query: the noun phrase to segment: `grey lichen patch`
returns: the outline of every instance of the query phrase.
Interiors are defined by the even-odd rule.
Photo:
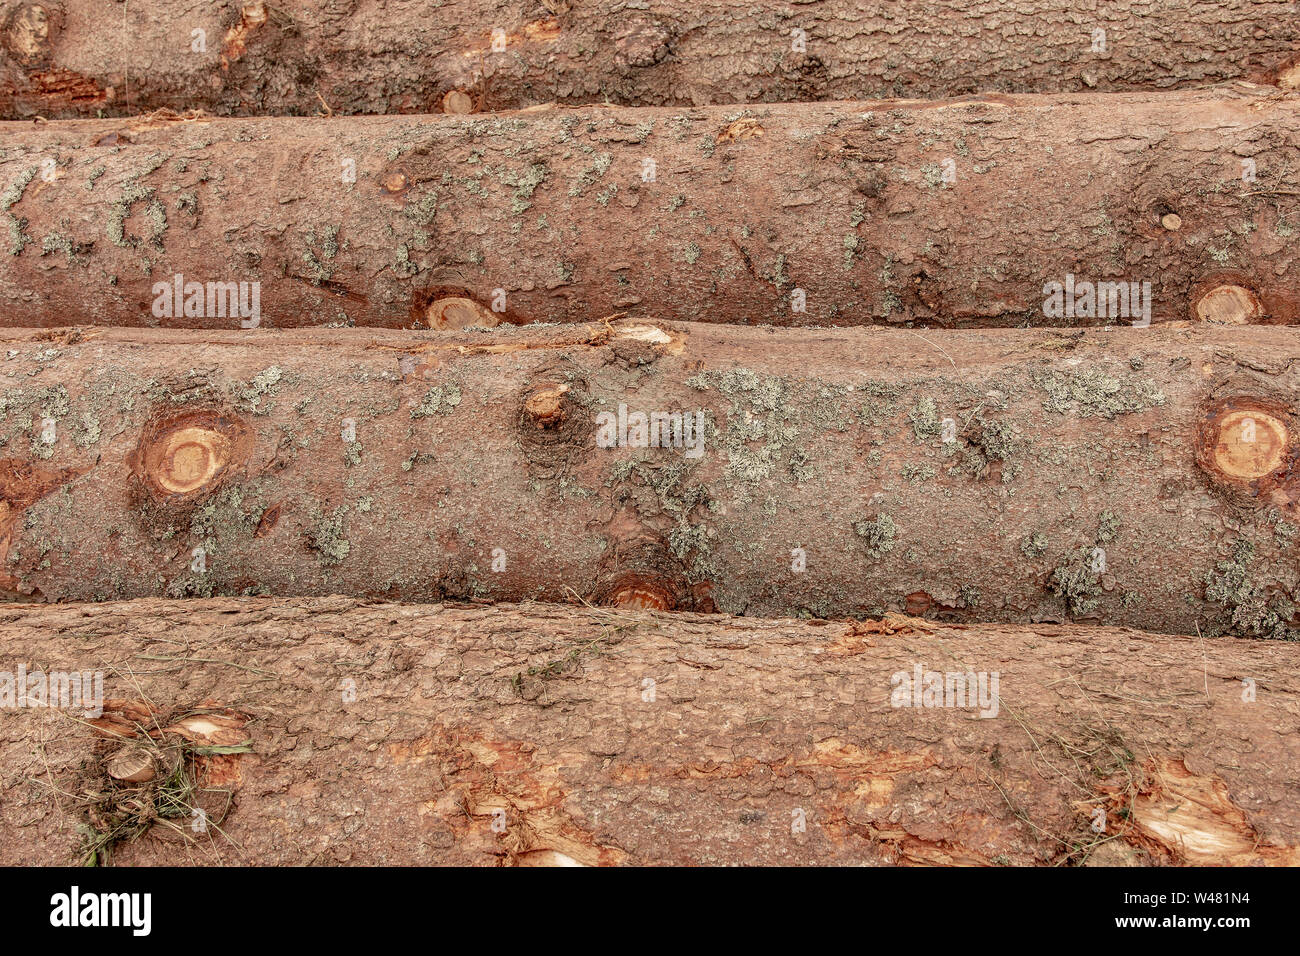
[[[254,532],[261,514],[261,509],[255,509],[250,514],[243,509],[246,493],[242,487],[234,485],[223,489],[216,495],[195,509],[190,519],[189,533],[200,542],[208,557],[219,553],[225,545]]]
[[[1023,443],[1012,425],[1002,420],[989,420],[979,417],[963,433],[964,442],[959,463],[950,468],[950,474],[965,473],[979,481],[985,477],[994,463],[1003,463],[1002,480],[1009,483],[1019,472],[1019,466],[1006,466],[1020,450]]]
[[[513,215],[521,215],[531,207],[531,198],[536,189],[544,182],[549,172],[546,163],[538,162],[531,165],[521,173],[510,170],[501,174],[501,179],[504,184],[514,188],[511,211]]]
[[[410,252],[406,243],[397,246],[394,252],[394,272],[401,277],[407,277],[415,275],[419,272],[420,268],[410,257]]]
[[[862,425],[872,427],[879,426],[894,415],[897,409],[897,400],[902,391],[901,386],[895,384],[870,381],[863,385],[857,386],[857,390],[866,394],[858,410],[857,418]]]
[[[891,515],[882,511],[873,519],[864,519],[854,522],[853,529],[858,536],[863,539],[865,552],[872,557],[880,557],[894,549],[897,536],[897,526]]]
[[[1043,403],[1044,410],[1059,414],[1067,414],[1072,412],[1080,417],[1100,417],[1108,419],[1165,404],[1166,398],[1152,379],[1145,379],[1127,383],[1119,378],[1108,375],[1097,369],[1085,369],[1069,373],[1052,370],[1034,372],[1033,382],[1046,392],[1048,397]]]
[[[401,467],[404,472],[410,472],[416,465],[432,463],[436,461],[436,456],[432,453],[422,453],[414,450],[401,464]]]
[[[157,199],[152,199],[146,211],[146,218],[149,224],[149,231],[148,240],[154,248],[161,250],[163,246],[162,240],[167,228],[167,222],[165,205]]]
[[[773,283],[774,286],[780,291],[784,291],[785,287],[791,284],[792,281],[786,272],[786,256],[779,253],[775,260],[774,265],[771,271],[763,276]]]
[[[70,407],[68,394],[64,386],[56,385],[31,389],[16,388],[6,390],[0,397],[0,422],[10,425],[18,431],[4,436],[4,445],[23,434],[29,437],[30,454],[43,460],[51,458],[58,435],[58,421],[69,413]],[[47,423],[53,425],[52,429],[46,427]]]
[[[101,428],[100,421],[93,411],[82,412],[74,431],[73,439],[74,443],[81,447],[86,448],[96,444],[101,438]]]
[[[5,215],[7,229],[9,236],[11,255],[19,255],[27,244],[31,241],[24,233],[28,220],[15,216],[10,210],[21,199],[26,188],[38,172],[39,167],[33,166],[23,171],[0,197],[0,209]]]
[[[608,170],[612,162],[612,155],[608,153],[599,153],[593,161],[579,176],[567,192],[570,197],[576,197],[581,195],[585,189],[603,177]]]
[[[929,188],[951,188],[951,182],[945,176],[943,167],[937,164],[927,163],[922,166],[921,173],[923,184]]]
[[[13,183],[0,195],[0,210],[7,212],[22,198],[26,188],[34,178],[40,167],[32,166],[20,173]]]
[[[926,464],[905,464],[901,470],[901,475],[904,480],[916,484],[921,484],[936,477],[937,472],[934,465]]]
[[[927,442],[939,437],[941,430],[941,425],[937,412],[936,404],[930,396],[923,396],[917,399],[907,414],[917,441]]]
[[[413,421],[437,415],[449,415],[461,403],[462,395],[460,387],[454,383],[432,387],[427,391],[420,404],[412,409],[410,417]]]
[[[1210,626],[1208,633],[1214,636],[1230,633],[1251,637],[1300,641],[1300,631],[1288,626],[1296,611],[1295,605],[1285,596],[1279,594],[1269,595],[1265,589],[1253,581],[1249,567],[1255,556],[1255,546],[1247,540],[1238,540],[1234,545],[1232,558],[1220,562],[1205,576],[1205,599],[1223,609],[1222,616]]]
[[[362,453],[363,447],[360,441],[344,441],[344,461],[345,467],[355,467],[360,465],[362,458]]]
[[[982,602],[982,594],[979,588],[973,585],[965,584],[958,589],[958,605],[967,609],[976,609],[980,607]]]
[[[6,214],[6,221],[9,244],[9,253],[14,256],[19,255],[31,240],[24,232],[29,221],[24,217],[16,217],[11,214]]]
[[[248,383],[236,386],[236,397],[239,408],[257,415],[267,414],[272,407],[269,397],[273,394],[284,375],[282,369],[278,366],[271,366],[256,374]]]
[[[693,264],[698,260],[701,254],[701,248],[694,242],[690,242],[686,248],[684,254],[684,259],[686,263]]]
[[[63,252],[68,263],[72,264],[78,255],[84,254],[90,247],[88,243],[80,243],[61,233],[50,233],[43,238],[41,246],[42,256],[58,252]]]
[[[1022,541],[1020,551],[1029,559],[1040,557],[1045,553],[1050,543],[1048,537],[1042,532],[1035,532],[1027,536]]]
[[[169,158],[171,154],[157,153],[150,157],[142,168],[128,178],[123,184],[121,196],[111,205],[106,230],[109,239],[117,246],[127,248],[137,248],[141,242],[141,238],[127,235],[125,225],[134,204],[149,201],[146,215],[149,225],[148,241],[157,249],[162,249],[162,239],[167,227],[165,204],[155,198],[155,188],[142,185],[140,180],[154,171]]]
[[[619,500],[634,500],[639,516],[644,520],[652,522],[661,515],[675,520],[675,526],[669,530],[667,537],[670,553],[684,564],[688,579],[693,582],[710,579],[717,572],[711,562],[710,532],[707,523],[696,519],[700,514],[713,512],[715,505],[708,487],[693,478],[698,461],[682,460],[659,465],[654,459],[623,459],[612,465],[608,484],[616,488]],[[650,496],[640,489],[648,489]]]
[[[114,245],[125,248],[136,248],[140,242],[138,237],[128,236],[124,227],[133,206],[137,203],[152,199],[154,192],[153,188],[143,186],[137,182],[130,182],[124,185],[122,195],[111,205],[109,217],[106,227],[106,233],[109,239]]]
[[[1117,535],[1122,524],[1121,518],[1108,509],[1100,514],[1096,538],[1099,543],[1105,543],[1114,539]]]
[[[351,545],[346,536],[344,522],[348,510],[346,506],[341,506],[328,515],[318,511],[313,511],[311,518],[313,523],[307,534],[310,547],[321,555],[322,562],[328,566],[338,565],[347,557],[351,550]]]
[[[190,598],[210,598],[217,595],[217,581],[215,576],[209,573],[195,574],[186,573],[179,576],[168,582],[166,593],[168,598],[179,600]]]
[[[432,190],[417,200],[409,201],[403,210],[403,215],[416,226],[428,226],[435,220],[437,212],[439,195],[436,190]]]
[[[1047,585],[1050,591],[1062,599],[1068,613],[1075,616],[1087,614],[1096,609],[1102,592],[1099,573],[1095,570],[1097,563],[1096,548],[1083,546],[1068,554],[1054,571]]]
[[[703,372],[686,380],[687,384],[701,390],[716,389],[731,400],[725,429],[720,429],[710,418],[706,425],[706,442],[720,446],[727,459],[724,475],[728,485],[737,491],[737,501],[746,502],[759,483],[773,478],[781,468],[795,480],[807,475],[810,461],[807,447],[800,443],[804,408],[796,403],[796,388],[780,377],[759,375],[750,369],[738,368],[721,373]]]
[[[859,237],[854,233],[846,234],[843,240],[844,259],[843,260],[843,271],[847,272],[851,271],[853,264],[860,242]]]
[[[314,285],[318,286],[331,279],[334,272],[333,266],[330,264],[340,250],[337,239],[340,229],[339,225],[331,225],[325,228],[319,242],[320,250],[319,257],[314,247],[319,243],[314,229],[309,229],[306,234],[306,248],[302,257],[308,269],[308,277]],[[405,251],[404,245],[401,249]]]

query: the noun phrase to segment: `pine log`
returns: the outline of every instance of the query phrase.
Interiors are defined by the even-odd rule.
[[[574,321],[631,309],[656,309],[658,318],[745,324],[1098,325],[1177,320],[1288,324],[1300,318],[1300,251],[1292,236],[1300,217],[1300,189],[1292,160],[1300,146],[1300,100],[1243,88],[1192,93],[993,97],[970,101],[781,105],[741,109],[555,109],[490,117],[84,121],[5,127],[0,172],[0,323],[13,326],[102,324],[239,329],[243,323],[219,283],[258,283],[256,319],[266,327],[334,324],[395,327]],[[1127,284],[1093,299],[1048,290],[1102,281]],[[253,316],[251,284],[242,300]]]
[[[632,323],[420,333],[356,330],[214,332],[127,330],[0,331],[0,574],[13,595],[55,601],[226,595],[344,595],[405,601],[538,599],[773,616],[859,617],[893,610],[963,622],[1085,619],[1172,632],[1296,638],[1300,509],[1297,336],[1293,329],[1192,326],[1062,332],[1047,330],[952,331],[939,338],[901,330],[782,330]]]
[[[130,864],[867,865],[1300,865],[1300,767],[1293,754],[1300,723],[1300,647],[1284,643],[1162,636],[1110,627],[937,625],[901,616],[856,624],[745,619],[530,605],[489,608],[374,604],[339,599],[226,599],[0,607],[6,666],[103,675],[103,713],[92,719],[36,706],[0,711],[0,864],[76,864],[93,852],[102,863]],[[110,776],[124,750],[179,770],[166,780],[123,781]],[[987,690],[979,706],[958,696],[952,674]],[[167,810],[149,828],[149,810]]]
[[[1126,91],[1185,88],[1240,79],[1295,86],[1300,24],[1294,5],[1283,0],[1219,0],[1189,5],[1181,0],[1130,0],[1083,6],[1063,0],[885,0],[866,5],[845,0],[783,4],[714,0],[633,5],[609,0],[410,0],[406,2],[184,3],[178,0],[108,6],[93,0],[42,0],[0,4],[0,118],[119,115],[161,108],[228,114],[386,113],[448,111],[513,109],[550,101],[569,104],[690,105],[903,96],[934,97],[985,91],[1032,92]]]

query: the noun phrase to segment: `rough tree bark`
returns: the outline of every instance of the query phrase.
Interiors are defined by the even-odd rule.
[[[89,724],[44,707],[0,710],[0,864],[77,863],[89,837],[123,829],[158,805],[161,773],[137,783],[113,783],[128,748],[135,767],[183,765],[195,788],[142,838],[106,847],[115,864],[383,864],[1104,864],[1300,865],[1300,810],[1294,740],[1300,729],[1300,662],[1295,644],[1160,636],[1103,626],[940,626],[902,616],[857,624],[736,619],[532,605],[481,608],[374,604],[332,599],[223,599],[0,608],[5,666],[104,673],[105,713]],[[893,693],[920,671],[984,676],[987,706],[894,706]],[[191,805],[211,814],[207,834],[193,833]],[[243,752],[213,755],[200,749],[215,744]]]
[[[263,325],[460,325],[472,321],[576,321],[631,308],[655,308],[660,318],[735,323],[826,324],[1063,325],[1127,322],[1117,300],[1103,316],[1079,307],[1046,315],[1047,283],[1107,280],[1151,283],[1152,321],[1193,318],[1286,323],[1300,318],[1300,252],[1293,238],[1300,211],[1293,159],[1300,146],[1300,99],[1240,89],[1182,94],[991,98],[933,103],[919,101],[673,110],[558,109],[493,117],[91,121],[8,128],[0,167],[0,219],[8,228],[0,279],[0,323],[33,326],[78,323],[236,328],[240,321],[202,298],[159,319],[157,283],[258,281]]]
[[[450,333],[325,330],[238,333],[137,330],[8,331],[1,333],[0,572],[9,591],[52,601],[253,594],[358,596],[405,600],[537,598],[776,616],[858,616],[898,609],[957,621],[1088,619],[1165,631],[1297,636],[1300,425],[1293,404],[1300,375],[1292,329],[1199,327],[1077,331],[951,331],[940,341],[903,330],[782,330],[622,323]],[[668,431],[653,436],[636,414],[703,416],[699,443]]]
[[[175,0],[107,6],[92,0],[41,0],[0,5],[0,115],[6,118],[91,116],[167,108],[228,114],[433,112],[451,98],[455,108],[512,109],[544,102],[670,105],[908,96],[933,97],[991,90],[1013,92],[1125,91],[1187,87],[1239,79],[1294,85],[1300,22],[1293,4],[1279,0],[1110,2],[1095,10],[1064,0],[885,0],[867,5],[841,0],[775,5],[745,0],[655,2],[653,11],[612,0],[518,2],[514,0],[410,0],[403,2],[312,0],[286,5],[259,2],[190,4]],[[505,50],[493,51],[493,30],[500,30]],[[796,30],[806,33],[801,51]]]

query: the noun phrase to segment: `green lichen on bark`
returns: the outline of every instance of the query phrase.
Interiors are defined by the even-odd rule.
[[[1125,382],[1119,378],[1108,375],[1098,369],[1089,368],[1067,373],[1053,370],[1037,371],[1032,377],[1035,384],[1048,394],[1041,406],[1047,411],[1059,414],[1073,413],[1083,418],[1098,417],[1109,419],[1166,404],[1166,398],[1152,379]]]
[[[24,234],[28,220],[14,215],[11,210],[23,196],[26,188],[38,172],[39,167],[33,166],[23,171],[3,194],[0,194],[0,211],[4,211],[10,246],[10,254],[16,256],[20,254],[25,246],[32,240]]]
[[[246,384],[235,386],[236,398],[239,408],[257,415],[265,415],[271,410],[272,404],[269,399],[284,376],[283,370],[277,365],[269,367],[258,373]]]
[[[1211,635],[1230,633],[1250,637],[1289,640],[1300,640],[1300,632],[1289,625],[1297,609],[1288,596],[1269,593],[1252,579],[1250,567],[1255,555],[1255,546],[1247,540],[1239,540],[1234,544],[1232,558],[1218,562],[1206,575],[1204,592],[1206,600],[1221,607],[1223,612],[1208,630]]]
[[[1090,546],[1083,546],[1068,554],[1053,572],[1047,586],[1051,592],[1061,598],[1068,613],[1075,616],[1087,614],[1096,609],[1102,592],[1099,573],[1096,569],[1096,549]]]
[[[872,557],[880,557],[894,549],[897,536],[897,524],[889,513],[881,512],[873,519],[864,519],[854,522],[853,529],[858,536],[863,539],[865,552]]]
[[[1042,532],[1034,532],[1023,539],[1020,549],[1027,558],[1035,558],[1040,557],[1045,553],[1050,543],[1048,537]]]
[[[320,554],[322,562],[329,567],[340,564],[351,552],[351,545],[346,536],[344,521],[348,511],[347,506],[341,506],[329,514],[314,510],[311,515],[312,525],[307,534],[310,547]]]
[[[918,441],[928,442],[939,436],[941,431],[941,423],[938,417],[935,400],[928,396],[922,396],[916,400],[908,413],[908,418],[912,425],[914,434]]]
[[[1099,517],[1098,529],[1096,536],[1098,542],[1105,543],[1114,539],[1117,535],[1122,524],[1122,520],[1113,512],[1108,509],[1103,511]]]
[[[714,388],[731,400],[725,428],[720,427],[710,418],[706,420],[706,442],[719,445],[727,459],[723,478],[736,493],[737,501],[748,502],[759,484],[783,473],[796,482],[808,476],[810,461],[808,449],[801,444],[802,432],[800,425],[806,416],[817,410],[797,401],[803,391],[780,377],[760,375],[746,367],[719,372],[704,372],[687,379],[687,384],[702,391]]]
[[[462,395],[460,387],[452,382],[446,385],[434,386],[427,391],[420,404],[412,409],[410,416],[413,421],[437,415],[448,415],[461,403]]]

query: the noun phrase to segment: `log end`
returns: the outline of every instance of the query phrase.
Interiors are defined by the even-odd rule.
[[[457,115],[463,115],[475,112],[473,96],[461,90],[453,89],[444,95],[441,102],[442,111],[446,114]]]
[[[2,43],[4,49],[17,61],[28,69],[42,65],[48,61],[59,25],[60,8],[36,3],[17,4],[11,11],[4,24]]]
[[[489,310],[473,300],[462,297],[443,297],[432,301],[424,310],[424,321],[429,328],[441,330],[458,330],[473,327],[493,328],[500,324],[500,315]]]
[[[1225,283],[1208,288],[1194,300],[1193,317],[1199,321],[1229,324],[1248,324],[1260,321],[1264,314],[1263,304],[1252,289],[1236,283]]]

